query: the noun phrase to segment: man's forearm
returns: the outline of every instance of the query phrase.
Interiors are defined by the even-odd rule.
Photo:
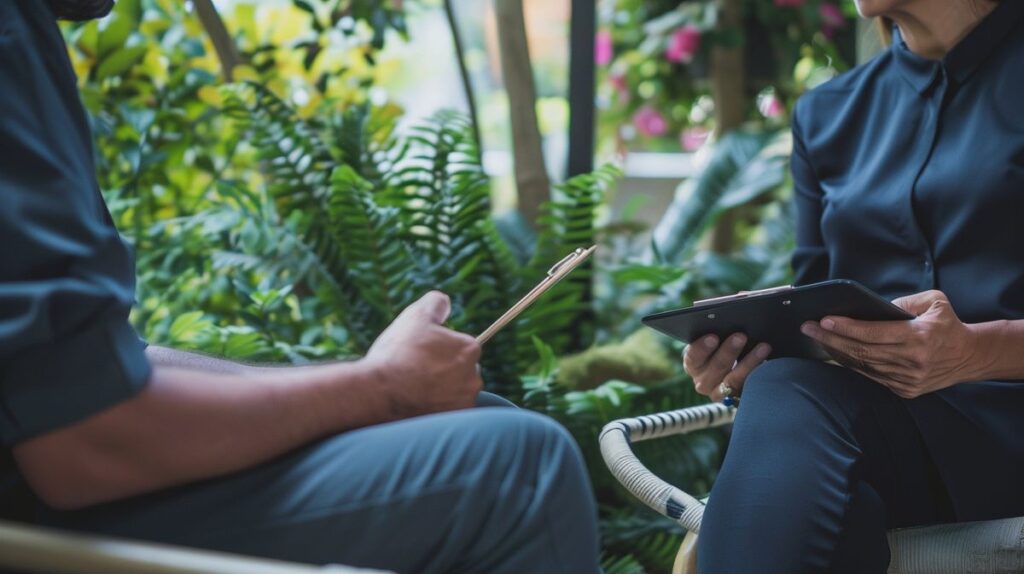
[[[363,363],[355,362],[294,370],[284,369],[241,376],[156,366],[149,384],[135,397],[82,421],[15,446],[15,457],[33,488],[53,507],[78,508],[242,470],[329,434],[396,419],[386,390],[376,383],[373,372]]]
[[[215,357],[199,353],[183,351],[166,347],[150,346],[146,350],[147,359],[155,367],[164,367],[193,370],[211,373],[243,375],[250,375],[262,373],[279,371],[281,369],[307,369],[323,365],[294,366],[290,365],[273,366],[269,365],[253,365]]]

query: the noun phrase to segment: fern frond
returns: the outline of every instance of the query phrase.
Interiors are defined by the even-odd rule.
[[[270,194],[277,200],[282,211],[321,207],[328,193],[329,174],[336,160],[314,126],[299,117],[293,108],[264,86],[252,82],[225,86],[222,90],[225,103],[224,110],[238,125],[247,130],[252,138],[250,142],[258,151],[258,157],[263,161]]]
[[[394,131],[400,112],[395,106],[380,108],[363,104],[351,107],[332,116],[329,129],[331,137],[329,143],[335,156],[378,189],[385,187],[396,165],[402,161],[409,145],[396,139]]]
[[[316,267],[322,269],[330,280],[326,282],[327,294],[339,313],[358,351],[365,351],[380,329],[380,321],[374,315],[373,307],[361,295],[344,258],[344,246],[340,245],[332,229],[330,214],[331,189],[329,178],[337,161],[315,127],[299,117],[295,110],[264,86],[248,83],[223,87],[225,110],[249,136],[250,144],[256,148],[264,167],[268,192],[286,219],[294,223],[303,244],[317,259]]]
[[[577,176],[556,187],[554,199],[543,206],[536,251],[524,273],[526,284],[534,284],[546,274],[551,265],[578,247],[587,247],[596,243],[594,224],[597,209],[608,189],[619,176],[621,172],[613,166],[605,165],[593,173]],[[590,313],[593,262],[588,262],[576,270],[529,309],[522,319],[520,345],[524,348],[529,347],[531,336],[537,336],[553,347],[558,355],[589,347],[593,338],[591,323],[583,319]]]
[[[334,170],[331,179],[331,196],[329,212],[334,239],[340,250],[340,256],[346,263],[347,276],[359,294],[377,313],[367,319],[373,333],[380,332],[413,298],[414,261],[398,236],[398,210],[393,207],[380,207],[374,201],[373,186],[348,165],[343,165]]]
[[[519,286],[519,266],[498,233],[491,216],[490,183],[481,166],[479,153],[469,121],[463,115],[443,110],[414,128],[408,139],[410,145],[401,165],[387,180],[388,191],[378,196],[378,200],[399,210],[398,222],[402,237],[425,275],[437,280],[431,287],[442,289],[452,297],[453,307],[451,326],[461,331],[476,334],[482,332],[514,302]],[[520,391],[516,355],[516,326],[510,325],[489,342],[481,364],[488,389],[516,398]]]
[[[601,556],[601,567],[605,574],[646,574],[646,571],[641,563],[630,554],[623,555],[611,553],[606,553]]]

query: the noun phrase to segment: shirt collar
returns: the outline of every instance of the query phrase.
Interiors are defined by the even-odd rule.
[[[906,45],[898,29],[894,27],[892,48],[899,68],[906,79],[919,93],[924,94],[931,90],[942,76],[943,70],[952,79],[961,84],[967,81],[1006,36],[1016,27],[1024,15],[1024,0],[1004,0],[940,61],[930,60],[913,53]]]

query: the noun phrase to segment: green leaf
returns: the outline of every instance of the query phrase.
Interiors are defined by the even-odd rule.
[[[118,11],[114,11],[106,18],[99,21],[98,30],[99,30],[98,41],[98,57],[103,58],[112,52],[123,47],[133,31],[134,24],[131,18]]]
[[[136,27],[140,24],[142,16],[141,0],[118,0],[114,10],[122,14]]]
[[[195,311],[180,315],[173,322],[169,330],[169,336],[172,342],[178,343],[189,344],[197,342],[212,326],[212,322],[204,318],[203,311]]]
[[[785,144],[778,145],[777,135],[770,133],[731,132],[716,144],[708,163],[698,177],[684,182],[677,191],[675,199],[653,232],[656,250],[666,262],[678,263],[687,259],[704,233],[725,210],[750,201],[777,188],[784,182],[788,161]]]
[[[117,50],[108,54],[97,67],[95,72],[97,80],[102,80],[110,77],[119,76],[125,73],[133,66],[142,60],[146,54],[148,49],[147,45],[138,45]]]

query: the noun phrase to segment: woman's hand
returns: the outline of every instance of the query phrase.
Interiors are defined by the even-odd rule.
[[[743,333],[736,333],[728,337],[721,346],[718,337],[711,335],[699,339],[686,347],[683,354],[684,369],[692,378],[697,392],[710,397],[715,402],[723,399],[719,386],[723,382],[733,389],[733,396],[739,396],[745,380],[751,371],[765,360],[771,352],[770,345],[762,343],[737,362],[739,355],[748,340]]]
[[[977,337],[973,329],[960,321],[943,292],[933,290],[897,299],[892,303],[915,315],[917,319],[902,321],[859,321],[844,317],[825,317],[819,323],[809,322],[802,325],[801,332],[822,344],[838,362],[887,387],[900,397],[913,398],[965,381],[974,380],[974,374],[978,372],[971,358],[976,357]]]

